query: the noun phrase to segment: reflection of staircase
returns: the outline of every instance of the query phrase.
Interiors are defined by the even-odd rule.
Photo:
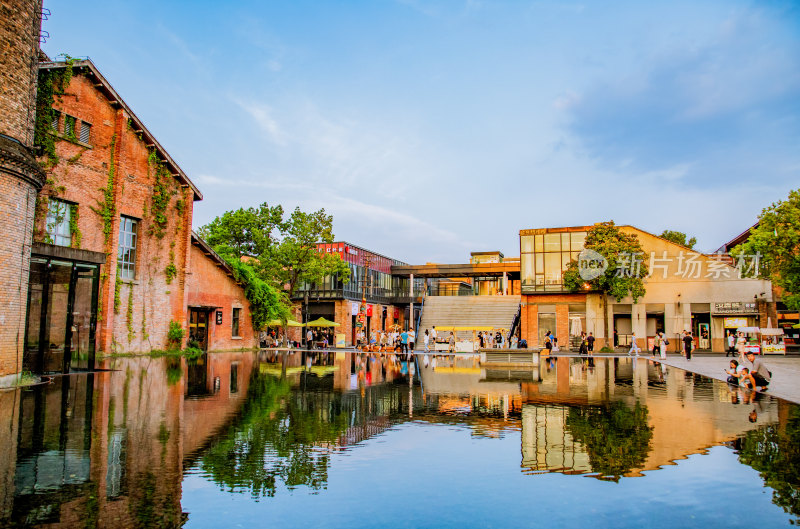
[[[426,329],[454,326],[461,327],[490,326],[488,327],[508,329],[520,307],[520,298],[513,296],[427,296],[425,302],[418,333],[421,337]],[[472,339],[473,335],[472,331],[458,331],[456,334],[459,339]],[[450,334],[439,332],[440,340]]]

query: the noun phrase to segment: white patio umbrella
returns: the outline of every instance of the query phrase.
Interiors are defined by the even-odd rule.
[[[760,333],[764,336],[778,336],[784,334],[783,328],[772,328],[771,323],[771,317],[768,317],[767,328],[760,328]]]

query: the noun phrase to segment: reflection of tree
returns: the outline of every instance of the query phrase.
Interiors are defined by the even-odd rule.
[[[330,447],[348,427],[348,415],[342,412],[341,403],[336,401],[336,395],[322,392],[292,392],[289,382],[255,372],[251,379],[246,402],[240,419],[214,441],[202,457],[202,466],[215,482],[232,490],[249,490],[254,497],[273,496],[281,482],[290,489],[302,485],[318,490],[326,486]]]
[[[749,432],[735,444],[739,452],[739,460],[759,472],[766,485],[774,490],[772,501],[786,512],[798,517],[793,523],[800,523],[800,407],[792,406],[786,426],[782,428],[776,424],[766,426]]]
[[[570,408],[566,423],[567,429],[575,440],[583,444],[586,448],[592,470],[606,476],[613,476],[616,482],[619,477],[637,467],[641,467],[649,453],[652,429],[648,424],[648,410],[638,402],[632,410],[620,402],[615,402],[605,407],[579,408]]]

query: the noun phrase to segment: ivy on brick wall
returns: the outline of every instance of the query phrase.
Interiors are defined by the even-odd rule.
[[[43,164],[46,168],[55,166],[59,160],[55,150],[56,132],[52,126],[53,120],[56,115],[53,105],[56,97],[62,96],[73,75],[73,65],[76,60],[71,57],[65,56],[65,68],[51,69],[42,69],[39,73],[36,106],[36,116],[34,126],[34,145],[40,146],[43,154],[46,158]]]
[[[78,226],[79,214],[78,204],[70,204],[70,217],[69,224],[71,237],[72,247],[80,249],[81,245],[82,234]]]
[[[159,158],[155,149],[151,149],[150,153],[148,157],[148,162],[153,172],[153,187],[151,197],[151,205],[150,209],[151,217],[151,223],[149,229],[149,234],[161,240],[164,237],[168,223],[167,209],[173,196],[177,194],[177,190],[172,176],[161,159]]]
[[[101,217],[103,224],[104,243],[107,249],[109,246],[116,209],[114,201],[114,193],[116,166],[114,160],[114,154],[117,138],[116,134],[113,135],[109,146],[110,154],[107,185],[99,190],[103,193],[103,201],[96,200],[97,206],[90,208]]]
[[[135,333],[133,325],[133,283],[129,283],[128,296],[127,310],[126,317],[127,333],[128,343],[132,342],[135,337]]]
[[[121,294],[121,287],[123,283],[122,279],[117,275],[115,282],[114,297],[114,313],[119,315],[119,310],[121,303],[120,292]]]

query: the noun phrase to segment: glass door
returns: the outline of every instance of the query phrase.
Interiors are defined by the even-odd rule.
[[[94,366],[96,309],[97,302],[95,285],[97,280],[98,267],[93,265],[86,265],[78,264],[75,268],[75,282],[72,291],[72,303],[70,333],[70,357],[68,361],[71,369],[88,370]]]
[[[206,352],[207,348],[208,311],[202,309],[190,308],[189,313],[189,342],[193,341],[197,342],[199,348]]]

